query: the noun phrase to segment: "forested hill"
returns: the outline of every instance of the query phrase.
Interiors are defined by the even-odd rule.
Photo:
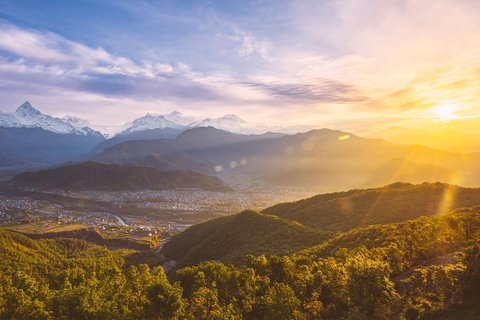
[[[162,253],[178,262],[178,266],[190,266],[206,260],[219,260],[225,263],[241,264],[245,254],[283,255],[321,244],[336,233],[371,225],[396,223],[449,211],[453,208],[470,207],[480,204],[480,189],[466,188],[438,183],[427,183],[416,185],[405,183],[395,183],[381,188],[357,190],[319,195],[312,198],[290,203],[280,204],[266,209],[261,213],[247,211],[231,216],[214,219],[191,227],[171,239],[162,249]],[[376,239],[370,239],[368,243]]]
[[[363,189],[357,189],[345,192],[341,192],[318,195],[311,198],[289,203],[278,204],[261,211],[266,214],[275,215],[284,219],[293,220],[314,228],[331,231],[344,231],[374,224],[383,224],[408,220],[423,216],[429,216],[440,213],[444,213],[456,208],[480,205],[480,188],[467,188],[441,183],[426,183],[415,185],[407,183],[394,183],[381,188]]]
[[[273,216],[267,215],[252,211],[245,211],[235,215],[218,218],[193,226],[175,236],[163,246],[162,251],[167,257],[177,261],[177,267],[194,265],[206,260],[217,260],[227,263],[242,264],[246,254],[261,255],[286,255],[316,245],[332,237],[332,233],[315,230],[295,222],[286,220]]]
[[[423,217],[398,224],[376,225],[354,230],[341,234],[324,244],[290,256],[245,256],[243,267],[228,266],[214,260],[178,270],[173,279],[168,280],[162,269],[132,263],[132,253],[124,251],[112,252],[77,239],[31,240],[20,234],[0,230],[0,319],[131,319],[322,319],[326,320],[347,319],[393,319],[424,320],[428,319],[463,320],[477,319],[480,293],[480,215],[477,207],[446,214]],[[436,265],[427,264],[430,258],[463,251],[458,258]]]
[[[89,161],[83,163],[52,168],[35,172],[28,172],[22,173],[14,177],[12,183],[16,185],[34,186],[46,188],[91,189],[124,190],[149,189],[157,190],[160,189],[183,188],[198,188],[219,191],[231,191],[219,178],[192,171],[180,170],[163,171],[152,167],[131,166],[114,164],[105,164]]]

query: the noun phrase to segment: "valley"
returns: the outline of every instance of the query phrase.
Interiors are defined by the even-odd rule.
[[[397,1],[345,0],[311,1],[285,0],[237,1],[116,0],[68,1],[0,0],[0,320],[480,320],[480,41],[480,2],[472,0]]]
[[[194,224],[206,221],[217,217],[229,215],[248,209],[261,210],[276,203],[295,200],[318,193],[320,189],[314,189],[279,187],[238,187],[232,192],[219,192],[197,189],[161,190],[131,190],[121,191],[44,189],[30,188],[10,188],[4,184],[0,189],[0,228],[36,233],[60,231],[70,229],[91,228],[108,237],[125,238],[142,241],[151,240],[154,246],[158,246],[164,238],[155,235],[163,233],[165,238],[182,231]],[[132,230],[142,230],[139,236],[132,235]]]

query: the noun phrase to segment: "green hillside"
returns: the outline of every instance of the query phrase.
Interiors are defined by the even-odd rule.
[[[289,203],[283,203],[275,205],[262,211],[266,214],[275,215],[284,219],[297,221],[302,224],[318,229],[332,231],[345,231],[355,228],[376,224],[383,224],[404,221],[422,216],[429,216],[440,213],[445,213],[452,209],[480,205],[480,188],[466,188],[440,183],[426,183],[415,185],[407,183],[394,183],[381,188],[357,190],[318,195],[311,198]]]
[[[194,265],[203,261],[216,260],[226,263],[242,264],[245,254],[260,255],[284,255],[320,244],[334,236],[335,232],[347,231],[361,227],[371,226],[369,230],[375,230],[375,225],[388,224],[393,229],[393,223],[435,215],[453,208],[480,205],[480,189],[465,188],[439,183],[427,183],[416,185],[405,183],[396,183],[381,188],[358,190],[318,195],[312,198],[290,203],[279,204],[264,210],[262,213],[247,211],[231,216],[214,219],[191,227],[171,239],[162,249],[162,254],[178,262],[177,267]],[[379,239],[360,239],[361,245],[369,245],[387,235],[378,235]],[[349,237],[338,241],[348,247]],[[350,237],[348,231],[341,236]],[[447,204],[444,199],[450,200]]]
[[[406,319],[410,320],[445,319],[475,319],[477,309],[475,302],[480,296],[480,216],[478,207],[446,214],[420,218],[402,223],[370,226],[343,233],[323,244],[290,256],[244,256],[244,267],[228,266],[216,260],[177,270],[174,280],[168,280],[161,268],[150,269],[146,264],[137,266],[126,263],[127,251],[114,252],[77,240],[64,239],[50,240],[31,240],[22,235],[0,230],[0,319],[258,319]],[[266,227],[262,222],[265,215],[245,211],[239,216],[260,224],[258,228]],[[434,256],[440,262],[443,255],[462,251],[456,261],[451,259],[442,263],[429,263]],[[266,216],[270,224],[287,224],[280,219]],[[200,230],[197,234],[223,228],[221,222],[211,230]],[[266,229],[265,233],[271,232],[275,229]]]
[[[167,257],[177,261],[177,267],[189,266],[208,260],[217,260],[227,263],[241,264],[247,254],[260,255],[286,255],[320,243],[331,237],[332,233],[319,231],[303,226],[296,222],[284,220],[274,216],[267,215],[252,211],[245,211],[235,215],[218,218],[193,226],[175,236],[163,247],[161,252]]]
[[[480,205],[467,208],[459,208],[449,213],[435,214],[432,208],[429,216],[421,216],[401,222],[369,225],[339,233],[318,230],[275,216],[249,211],[199,224],[174,237],[161,250],[167,257],[177,261],[175,273],[171,272],[169,280],[161,268],[151,268],[140,263],[151,260],[155,252],[135,253],[124,251],[111,252],[104,248],[73,239],[32,240],[20,234],[0,230],[0,319],[294,319],[353,320],[368,319],[381,320],[476,319],[476,302],[480,297]],[[318,196],[325,203],[351,197],[359,203],[378,200],[376,192],[382,189],[385,217],[403,216],[403,221],[410,215],[421,215],[422,209],[411,212],[413,203],[420,206],[428,202],[428,195],[457,192],[448,199],[459,205],[475,201],[477,189],[468,189],[439,184],[395,184],[380,189],[358,190]]]

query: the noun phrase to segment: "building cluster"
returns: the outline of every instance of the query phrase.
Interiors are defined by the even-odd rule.
[[[51,224],[79,224],[109,232],[127,233],[133,235],[147,237],[157,236],[160,232],[175,233],[185,230],[191,225],[181,220],[187,214],[193,222],[196,213],[211,213],[221,215],[234,214],[246,209],[261,210],[276,203],[301,199],[319,193],[310,190],[281,187],[237,187],[234,192],[215,192],[198,189],[155,190],[117,191],[104,191],[86,190],[78,191],[56,190],[34,190],[38,192],[49,193],[77,199],[94,200],[108,204],[107,208],[97,205],[93,212],[82,207],[66,209],[59,203],[52,203],[52,201],[34,200],[26,197],[18,198],[10,198],[0,195],[0,223],[7,224],[31,223],[40,221],[46,225]],[[123,208],[122,215],[132,207],[132,212],[125,215],[126,221],[117,214],[110,213],[108,208]],[[145,211],[152,212],[146,216]],[[162,212],[161,216],[155,213]]]

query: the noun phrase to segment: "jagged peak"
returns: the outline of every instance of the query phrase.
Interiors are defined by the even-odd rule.
[[[132,122],[133,124],[145,121],[147,118],[148,120],[154,118],[152,119],[159,120],[168,121],[165,117],[164,115],[155,114],[151,113],[147,113],[144,117],[141,117],[136,119]]]
[[[227,114],[218,118],[207,118],[202,121],[203,122],[209,122],[222,121],[226,120],[235,122],[241,124],[247,124],[247,122],[238,116],[234,114]]]
[[[247,122],[238,116],[234,114],[228,114],[223,116],[219,119],[225,119],[234,121],[239,123],[246,124],[247,124]]]
[[[145,116],[143,117],[157,117],[161,116],[161,115],[154,113],[147,112]]]
[[[234,114],[227,114],[219,118],[239,118],[239,119],[241,118]]]
[[[66,115],[62,118],[62,120],[71,124],[77,124],[88,125],[91,123],[87,120],[79,117],[74,116]]]
[[[27,101],[20,105],[15,112],[18,115],[22,116],[33,115],[38,115],[42,113],[36,109]]]

